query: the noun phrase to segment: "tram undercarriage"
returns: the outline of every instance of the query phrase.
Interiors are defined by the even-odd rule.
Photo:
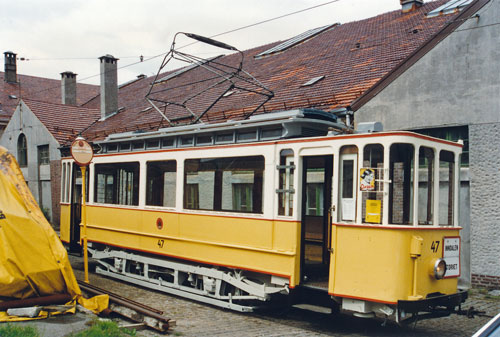
[[[206,267],[200,265],[170,261],[162,258],[150,257],[106,247],[100,250],[96,246],[88,248],[93,258],[98,262],[96,273],[164,292],[224,308],[242,312],[251,312],[258,306],[252,304],[261,301],[269,301],[271,295],[280,293],[285,294],[289,293],[288,284],[288,279],[277,276],[260,274],[236,269]]]

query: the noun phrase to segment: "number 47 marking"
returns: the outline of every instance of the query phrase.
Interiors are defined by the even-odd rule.
[[[158,243],[158,247],[160,248],[163,248],[164,244],[164,240],[163,239],[159,239],[157,245]]]
[[[434,253],[437,252],[439,247],[440,241],[433,241],[431,245],[431,249]]]

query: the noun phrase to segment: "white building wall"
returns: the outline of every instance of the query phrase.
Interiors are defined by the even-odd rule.
[[[50,161],[59,161],[60,157],[59,144],[51,134],[24,102],[21,101],[14,113],[10,121],[0,139],[0,145],[4,147],[16,157],[18,156],[17,145],[19,136],[22,132],[26,137],[27,142],[28,162],[27,166],[21,168],[25,179],[30,189],[41,208],[46,210],[48,214],[52,214],[52,207],[51,178],[50,165],[38,165],[38,145],[49,145],[49,151]]]

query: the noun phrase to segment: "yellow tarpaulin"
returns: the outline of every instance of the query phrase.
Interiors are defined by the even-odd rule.
[[[42,213],[24,180],[22,173],[14,157],[4,148],[0,146],[0,302],[11,300],[16,300],[58,294],[68,294],[83,305],[90,302],[83,299],[65,249],[54,231]],[[99,311],[107,308],[107,298],[93,302],[91,310]]]

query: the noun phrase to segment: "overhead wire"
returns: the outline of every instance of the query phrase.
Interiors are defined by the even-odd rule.
[[[250,28],[259,25],[273,21],[304,12],[324,6],[341,1],[342,0],[332,0],[316,5],[292,12],[268,19],[264,20],[220,33],[208,37],[212,38],[217,37],[235,32]],[[117,67],[117,71],[118,70],[126,68],[142,63],[147,62],[160,57],[164,56],[169,52],[165,52],[149,57],[144,57],[138,61],[134,62],[121,66]],[[82,83],[80,82],[102,75],[100,73],[81,78],[77,82]],[[55,89],[60,87],[58,86],[44,89],[39,91],[32,92],[32,94]],[[182,49],[197,43],[197,41],[181,46],[176,49]],[[71,59],[73,58],[61,58],[58,60]],[[89,58],[74,58],[77,59],[91,59]],[[122,58],[133,58],[131,57],[119,57]],[[36,60],[35,58],[30,60]],[[43,59],[37,59],[40,60],[45,60]]]

